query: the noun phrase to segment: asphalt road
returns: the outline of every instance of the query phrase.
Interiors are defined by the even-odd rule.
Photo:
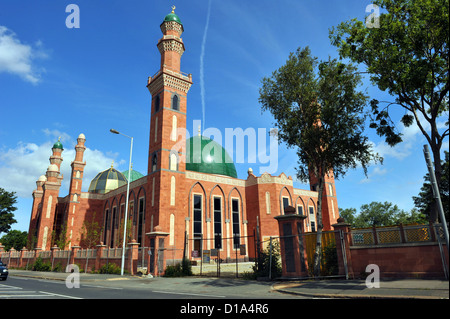
[[[240,280],[218,280],[203,278],[156,278],[149,280],[124,280],[85,282],[81,280],[79,288],[68,288],[65,281],[34,278],[28,278],[10,275],[7,281],[0,281],[0,300],[5,299],[210,299],[214,300],[241,299],[284,299],[288,298],[299,299],[299,297],[283,294],[272,290],[269,283],[257,283]]]

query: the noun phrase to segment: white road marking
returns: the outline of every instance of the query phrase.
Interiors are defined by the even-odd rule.
[[[226,298],[226,296],[212,295],[202,294],[190,293],[188,292],[184,293],[178,292],[160,291],[153,291],[151,292],[157,293],[174,294],[182,295],[193,296],[211,297],[216,298]]]

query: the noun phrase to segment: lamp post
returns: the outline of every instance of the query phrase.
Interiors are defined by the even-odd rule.
[[[124,229],[123,240],[122,254],[121,269],[121,273],[122,277],[124,275],[125,253],[126,238],[127,222],[128,208],[129,194],[131,167],[132,155],[133,141],[133,137],[128,136],[122,133],[121,133],[114,129],[110,129],[110,133],[118,134],[122,135],[131,139],[130,152],[129,167],[128,171],[127,184],[126,205],[125,210]]]

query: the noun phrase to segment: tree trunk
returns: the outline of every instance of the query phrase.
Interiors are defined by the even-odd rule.
[[[318,196],[316,216],[317,218],[317,225],[316,244],[314,258],[314,277],[320,277],[320,270],[322,253],[322,231],[323,227],[322,218],[322,203],[324,183],[324,171],[322,168],[319,172]]]

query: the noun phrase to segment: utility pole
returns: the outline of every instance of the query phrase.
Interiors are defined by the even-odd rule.
[[[439,190],[434,172],[429,150],[428,145],[424,145],[424,152],[425,158],[429,173],[430,179],[431,184],[433,192],[433,195],[438,207],[438,211],[440,219],[443,229],[447,247],[448,250],[449,248],[449,236],[447,224],[444,213],[441,199]]]

